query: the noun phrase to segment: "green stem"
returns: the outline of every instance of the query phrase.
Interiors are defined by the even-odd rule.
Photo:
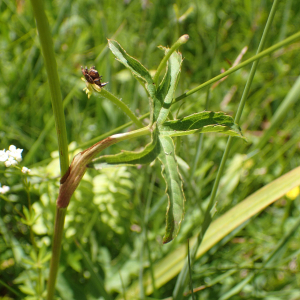
[[[133,121],[131,121],[129,122],[101,135],[86,142],[75,148],[75,150],[85,148],[93,144],[94,144],[100,140],[102,140],[112,135],[117,133],[130,126],[134,124]],[[148,117],[149,117],[150,113],[147,113],[138,118],[140,119],[138,120],[142,120]]]
[[[158,79],[161,72],[165,67],[167,63],[168,60],[174,51],[176,51],[181,45],[186,43],[190,37],[186,34],[179,38],[169,50],[164,57],[159,65],[155,74],[153,78],[153,81],[157,84]]]
[[[216,205],[215,200],[220,180],[224,170],[227,159],[229,155],[232,138],[233,137],[229,137],[227,143],[216,177],[212,190],[208,206],[206,210],[203,223],[202,223],[200,232],[197,236],[196,242],[192,249],[191,258],[191,264],[195,261],[197,251],[201,244],[204,236],[208,228],[211,223],[214,213],[215,209],[212,208]],[[279,0],[275,0],[273,3],[262,37],[259,45],[257,51],[256,60],[253,64],[239,105],[235,119],[235,123],[239,121],[244,107],[245,102],[248,96],[249,90],[252,83],[253,78],[255,74],[258,63],[259,55],[266,51],[261,52],[262,48],[263,48],[271,25],[279,2]],[[188,273],[188,262],[185,262],[183,269],[181,271],[177,280],[173,294],[173,299],[176,300],[182,299],[183,290],[187,279]],[[300,31],[297,35],[300,37]],[[277,44],[269,49],[274,48]],[[232,71],[234,68],[228,71]]]
[[[47,17],[46,16],[42,0],[31,0],[32,6],[40,41],[49,84],[52,105],[58,141],[59,157],[61,174],[64,175],[67,171],[69,167],[68,146],[66,127],[59,81],[57,67],[51,33]],[[56,212],[55,228],[54,232],[52,250],[52,256],[50,266],[50,272],[48,282],[47,300],[52,300],[55,292],[55,285],[59,263],[61,244],[63,233],[63,228],[66,211],[66,209],[61,209],[57,207]]]
[[[218,75],[195,88],[179,96],[173,100],[173,104],[187,97],[205,87],[223,78],[224,77],[229,75],[243,67],[269,54],[291,43],[300,38],[300,30],[299,32],[280,42],[263,51],[259,53],[247,60],[228,70],[223,73]]]
[[[100,93],[101,95],[109,100],[119,107],[133,122],[137,127],[141,128],[144,126],[142,122],[135,116],[125,103],[106,90],[102,88]]]
[[[59,264],[60,254],[61,250],[61,246],[63,235],[64,222],[67,209],[65,208],[60,208],[56,207],[56,212],[55,223],[53,239],[52,248],[52,256],[50,266],[50,270],[49,277],[48,281],[47,300],[52,300],[54,296],[55,290],[55,285]]]
[[[58,75],[57,66],[55,58],[54,49],[49,25],[48,20],[45,13],[42,0],[31,0],[34,15],[36,20],[36,24],[38,32],[42,50],[46,70],[50,89],[52,105],[55,121],[58,143],[60,162],[61,173],[63,176],[68,169],[69,165],[68,150],[67,135],[62,100]]]

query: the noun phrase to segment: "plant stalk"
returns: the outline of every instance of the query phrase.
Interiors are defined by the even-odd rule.
[[[109,100],[120,108],[132,121],[138,128],[140,128],[144,127],[143,123],[137,118],[124,102],[123,102],[112,94],[106,90],[102,88],[100,93],[101,95]]]
[[[67,210],[67,208],[58,208],[57,206],[56,211],[55,222],[53,239],[52,244],[52,255],[50,265],[50,270],[49,277],[48,281],[47,300],[51,300],[54,298],[55,288],[56,279],[58,271],[61,249],[65,217]]]
[[[282,41],[255,55],[249,59],[228,70],[223,73],[218,75],[195,88],[177,97],[173,100],[173,104],[187,97],[205,87],[215,82],[216,82],[224,77],[229,75],[243,67],[253,62],[258,60],[263,57],[291,43],[300,38],[300,31],[295,34]]]
[[[69,165],[67,136],[63,106],[58,74],[57,67],[54,50],[50,28],[44,9],[42,0],[31,0],[31,2],[38,32],[46,70],[49,84],[52,105],[58,141],[58,145],[59,153],[61,174],[63,175],[68,169]]]
[[[64,175],[67,171],[69,167],[68,146],[66,127],[60,87],[56,61],[50,28],[43,4],[43,0],[31,0],[34,15],[38,32],[49,84],[52,105],[58,142],[59,156],[61,175]],[[47,300],[52,300],[55,292],[55,285],[59,263],[64,222],[66,211],[67,210],[56,207],[55,227],[52,248],[52,254],[50,266],[50,270],[47,289]]]
[[[197,251],[201,244],[204,236],[208,228],[211,223],[213,216],[216,210],[215,205],[216,207],[215,199],[217,192],[220,180],[224,170],[227,159],[229,155],[232,138],[233,137],[229,137],[227,143],[217,174],[213,187],[210,198],[208,206],[206,210],[203,223],[202,222],[200,233],[198,234],[196,242],[192,249],[191,254],[191,266],[194,263]],[[238,123],[239,121],[249,92],[257,67],[259,61],[255,60],[253,64],[239,105],[235,119],[235,122]],[[177,280],[173,294],[173,299],[176,300],[182,299],[185,284],[187,280],[189,266],[188,265],[188,261],[186,261],[182,270],[181,271]],[[280,0],[274,0],[264,31],[257,50],[257,57],[265,51],[261,52],[263,48],[271,26],[279,1]],[[298,34],[300,38],[300,31]],[[232,71],[234,68],[230,70],[227,71]]]

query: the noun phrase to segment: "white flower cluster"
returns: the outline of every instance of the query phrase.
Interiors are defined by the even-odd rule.
[[[16,146],[12,145],[10,145],[9,148],[10,149],[6,151],[5,149],[1,150],[0,151],[0,161],[4,162],[5,166],[8,167],[15,165],[22,161],[22,153],[23,149],[16,148]]]
[[[22,153],[23,149],[17,148],[13,145],[10,145],[8,150],[2,149],[4,150],[0,150],[0,162],[4,162],[5,166],[8,167],[17,165],[18,163],[22,161]],[[4,194],[8,192],[10,189],[10,187],[5,185],[1,186],[1,183],[0,186],[0,194]],[[25,174],[31,172],[31,170],[26,167],[23,166],[21,170],[21,172]]]

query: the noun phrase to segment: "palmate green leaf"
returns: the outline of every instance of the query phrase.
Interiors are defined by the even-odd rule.
[[[140,164],[145,164],[150,163],[155,160],[160,152],[158,140],[158,132],[155,128],[152,134],[151,141],[143,150],[137,152],[131,151],[124,151],[118,154],[114,155],[109,155],[101,156],[98,158],[94,159],[92,163],[87,166],[99,170],[106,166],[107,164],[112,165],[126,165],[130,166]]]
[[[150,123],[152,124],[153,116],[154,100],[156,97],[156,91],[155,84],[149,72],[139,61],[127,54],[127,53],[121,46],[118,42],[109,39],[108,44],[110,49],[115,56],[117,60],[121,62],[124,66],[128,68],[138,80],[139,82],[143,82],[145,85],[145,87],[149,94],[150,117],[151,119]]]
[[[176,237],[179,231],[181,223],[183,219],[184,211],[184,203],[185,199],[183,189],[182,179],[179,171],[178,166],[175,155],[175,147],[172,138],[168,137],[159,136],[160,148],[160,152],[158,157],[162,164],[162,174],[165,180],[166,184],[166,192],[168,196],[168,204],[166,216],[166,226],[165,235],[163,239],[164,244],[169,242]]]
[[[117,59],[126,66],[141,83],[144,83],[150,99],[150,106],[151,124],[154,123],[157,127],[152,134],[152,141],[140,152],[124,151],[120,154],[103,156],[93,161],[92,167],[99,169],[103,168],[105,164],[114,165],[130,165],[150,163],[158,157],[162,164],[162,174],[166,183],[166,192],[168,196],[168,204],[166,216],[166,231],[163,239],[163,243],[169,242],[177,236],[183,219],[185,199],[182,186],[182,180],[179,172],[175,154],[175,149],[173,141],[171,137],[190,134],[200,132],[222,132],[229,135],[242,137],[241,131],[230,116],[223,113],[205,112],[197,113],[179,120],[169,121],[166,122],[174,96],[180,73],[182,61],[182,55],[178,52],[173,52],[168,61],[166,73],[157,90],[149,72],[142,64],[132,57],[115,41],[109,40],[109,47]],[[163,48],[166,54],[171,50],[167,48]]]
[[[179,136],[191,134],[195,133],[214,132],[220,132],[228,135],[240,137],[244,138],[238,125],[234,123],[234,121],[232,117],[222,112],[203,111],[203,112],[196,113],[181,119],[164,122],[159,128],[161,135],[166,136]]]
[[[182,55],[178,52],[173,52],[168,61],[166,73],[162,81],[157,90],[156,97],[154,100],[154,119],[159,126],[161,124],[167,119],[173,99],[174,93],[175,92],[179,77],[182,61]],[[168,48],[164,48],[166,54],[169,50]]]

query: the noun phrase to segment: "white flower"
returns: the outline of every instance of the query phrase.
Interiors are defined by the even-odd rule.
[[[13,165],[17,165],[18,163],[13,157],[9,156],[7,160],[6,160],[4,164],[5,164],[6,167],[9,167]]]
[[[8,159],[8,155],[5,151],[5,149],[1,150],[0,151],[0,161],[4,162],[5,161]]]
[[[9,156],[14,158],[17,162],[20,162],[22,159],[22,154],[21,156],[23,149],[17,148],[15,147],[17,146],[11,145],[10,144],[9,149],[7,152]]]
[[[16,146],[12,145],[9,146],[9,151],[13,152],[17,150]]]
[[[9,145],[9,150],[5,151],[5,149],[1,150],[0,151],[0,161],[4,162],[5,166],[8,167],[12,166],[13,165],[17,165],[18,163],[18,162],[22,161],[22,153],[23,149],[17,148],[13,145]]]
[[[21,172],[22,170],[22,173],[26,174],[27,172],[28,174],[32,171],[31,170],[24,166],[23,165]]]
[[[0,193],[3,194],[7,193],[10,189],[9,186],[2,185],[4,186],[0,187]]]

